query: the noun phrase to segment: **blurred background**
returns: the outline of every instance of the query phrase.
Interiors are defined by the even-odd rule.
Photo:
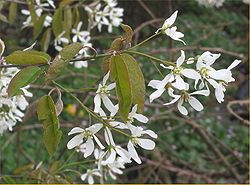
[[[184,117],[179,114],[175,106],[162,107],[162,102],[168,101],[164,96],[152,104],[148,104],[148,96],[152,92],[152,88],[147,88],[147,100],[144,114],[150,119],[148,127],[158,133],[157,145],[154,151],[139,151],[143,162],[140,166],[132,162],[116,180],[109,179],[106,183],[248,183],[249,145],[249,109],[248,105],[249,59],[249,23],[248,19],[249,13],[249,4],[240,0],[226,0],[220,7],[205,5],[195,0],[119,0],[118,5],[124,9],[123,22],[131,26],[134,30],[133,45],[152,35],[175,10],[179,11],[176,23],[178,30],[185,34],[184,39],[187,45],[173,41],[167,37],[162,36],[152,40],[138,50],[159,58],[175,61],[180,56],[180,50],[184,50],[187,57],[199,55],[206,51],[214,53],[221,53],[221,57],[215,65],[216,69],[227,68],[236,58],[244,61],[232,71],[236,81],[228,86],[225,97],[225,102],[218,104],[214,96],[201,100],[205,108],[203,112],[196,112],[190,109],[189,117]],[[59,165],[69,158],[71,151],[66,150],[66,144],[68,140],[67,132],[76,125],[87,125],[89,119],[75,102],[67,94],[63,95],[64,108],[60,118],[61,126],[64,132],[57,154],[53,159],[50,158],[43,143],[42,134],[42,127],[36,117],[36,113],[34,108],[38,98],[47,93],[51,87],[36,83],[30,86],[34,96],[29,100],[30,104],[22,123],[18,123],[12,132],[7,132],[0,136],[0,183],[7,183],[15,182],[20,183],[44,183],[48,182],[57,183],[66,183],[70,182],[81,183],[80,177],[69,171],[65,173],[58,180],[57,175],[52,173],[51,177],[42,178],[44,173],[52,170],[54,165]],[[89,68],[77,69],[71,66],[57,80],[66,87],[77,90],[73,92],[90,107],[93,106],[93,100],[94,92],[87,92],[78,90],[82,87],[96,87],[96,82],[102,74],[101,61],[89,62]],[[25,18],[19,13],[16,18],[15,24],[0,22],[0,36],[6,43],[6,55],[11,52],[31,45],[33,41],[31,29],[20,29]],[[91,32],[93,46],[100,53],[107,51],[113,39],[117,37],[122,31],[116,27],[112,33],[99,33],[96,29]],[[162,79],[149,59],[136,57],[142,68],[147,83],[152,79]],[[79,165],[71,168],[83,173],[87,166]],[[49,46],[48,53],[55,57],[55,52],[52,41]],[[80,155],[75,155],[69,160],[74,161],[81,161],[85,159]],[[8,13],[8,5],[3,5],[0,13],[4,15]],[[116,138],[122,145],[124,138]],[[23,7],[19,5],[18,12]],[[39,51],[39,41],[36,47]],[[160,69],[164,75],[164,70]]]

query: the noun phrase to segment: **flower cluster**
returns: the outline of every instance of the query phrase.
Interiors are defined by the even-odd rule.
[[[222,7],[225,2],[225,0],[196,0],[199,4],[200,5],[207,7],[215,7],[217,8]],[[242,0],[243,3],[248,4],[249,4],[249,0]]]
[[[100,33],[101,32],[102,26],[108,26],[108,32],[112,32],[113,26],[116,27],[118,27],[121,23],[123,20],[122,18],[124,9],[122,8],[116,7],[117,5],[117,1],[115,0],[102,0],[102,3],[98,3],[95,7],[88,7],[88,6],[84,9],[89,13],[91,20],[92,22],[93,20],[93,27],[97,26],[97,27]]]
[[[83,49],[81,49],[76,57],[76,59],[79,59],[79,61],[74,62],[74,67],[79,68],[85,67],[86,69],[88,66],[88,62],[85,60],[81,60],[82,57],[86,57],[90,56],[88,54],[89,47],[92,47],[92,45],[90,42],[91,39],[90,34],[88,31],[85,31],[81,30],[82,24],[84,24],[80,21],[77,26],[77,27],[72,29],[72,42],[79,42],[83,44]],[[54,46],[57,51],[61,51],[63,47],[64,44],[69,44],[69,42],[70,42],[68,38],[64,37],[65,31],[64,31],[56,37],[54,41]]]
[[[35,0],[34,4],[35,10],[35,14],[36,12],[37,17],[41,17],[45,9],[50,8],[55,9],[54,1],[52,0],[45,0],[47,1],[42,3],[40,0]],[[21,12],[23,15],[27,16],[26,20],[23,23],[23,28],[28,27],[33,25],[30,11],[26,9],[22,9]],[[52,21],[52,17],[48,14],[46,14],[45,20],[43,24],[44,27],[49,27],[51,25]]]
[[[188,103],[197,111],[203,110],[203,106],[197,98],[193,97],[199,95],[206,96],[210,96],[210,86],[214,88],[216,100],[220,103],[224,101],[224,92],[225,94],[227,84],[235,80],[232,76],[231,70],[235,67],[242,61],[236,60],[226,69],[221,69],[217,70],[212,67],[212,65],[220,56],[220,54],[213,54],[208,51],[197,57],[197,59],[191,58],[187,59],[186,65],[184,66],[185,59],[185,55],[184,51],[181,51],[181,56],[177,60],[175,66],[166,66],[162,64],[160,65],[165,69],[170,71],[163,80],[151,80],[147,85],[157,90],[150,95],[150,102],[162,95],[164,91],[167,91],[169,96],[173,99],[168,103],[163,104],[168,105],[178,102],[177,105],[178,109],[183,115],[187,115],[188,113],[187,109],[183,105],[184,102]],[[194,80],[194,87],[195,91],[189,93],[190,87],[189,83],[185,82],[185,79],[190,79]],[[195,69],[192,69],[194,61],[196,62]],[[175,91],[179,94],[174,94]]]
[[[25,116],[23,112],[29,104],[24,96],[28,97],[32,97],[32,93],[31,93],[26,89],[30,86],[28,86],[21,88],[23,95],[18,95],[14,97],[10,98],[8,96],[7,89],[10,82],[13,77],[19,70],[16,68],[8,68],[4,69],[0,69],[0,75],[1,79],[0,84],[0,135],[2,135],[4,131],[8,130],[11,131],[18,121],[22,121],[22,117]],[[4,53],[5,46],[2,40],[0,38],[0,42],[2,50],[0,54],[0,61],[2,61],[5,59],[2,57],[3,51]]]
[[[141,160],[136,150],[136,148],[140,147],[146,150],[153,150],[155,147],[155,142],[149,138],[145,138],[145,136],[153,138],[157,138],[157,135],[151,130],[145,129],[141,126],[137,126],[134,124],[135,120],[142,123],[148,123],[148,118],[141,114],[137,113],[137,105],[134,106],[129,114],[126,122],[118,121],[114,119],[118,111],[118,105],[114,105],[110,99],[110,91],[115,88],[116,84],[114,83],[107,85],[107,82],[109,78],[109,72],[104,76],[102,84],[99,84],[94,101],[95,106],[94,111],[96,113],[102,118],[103,122],[94,124],[87,128],[74,127],[69,133],[69,135],[75,135],[67,144],[68,149],[76,148],[79,152],[83,153],[84,158],[88,157],[93,153],[96,160],[96,168],[87,170],[87,172],[81,176],[82,180],[88,179],[88,183],[93,184],[94,182],[93,176],[101,176],[107,178],[108,174],[112,179],[116,178],[115,174],[123,174],[122,169],[126,167],[124,165],[127,163],[131,163],[133,159],[137,164],[141,164]],[[122,134],[127,137],[128,141],[127,145],[127,149],[125,149],[121,146],[116,144],[113,136],[112,131]],[[100,135],[104,135],[105,145],[100,140]],[[107,116],[104,110],[108,110],[111,116]]]
[[[223,6],[223,4],[225,0],[196,0],[199,4],[204,6],[207,7],[214,7],[218,8],[222,6]]]
[[[203,106],[199,100],[195,96],[199,95],[206,96],[210,96],[210,85],[215,89],[215,96],[218,102],[220,103],[224,101],[224,92],[225,94],[227,84],[234,81],[231,70],[235,67],[242,61],[236,60],[226,69],[215,70],[212,66],[216,60],[220,57],[220,54],[213,54],[208,51],[199,56],[185,60],[185,53],[181,49],[181,56],[177,59],[175,64],[168,66],[161,64],[161,66],[169,72],[163,80],[151,80],[148,85],[154,89],[156,89],[150,96],[150,102],[158,98],[166,91],[167,91],[172,100],[164,105],[168,105],[173,104],[177,102],[177,108],[183,115],[187,115],[188,113],[187,109],[183,106],[184,102],[189,104],[197,111],[203,110]],[[167,35],[173,39],[185,43],[181,38],[185,36],[180,32],[176,32],[177,28],[172,26],[176,19],[178,11],[175,11],[164,23],[162,27],[156,31],[156,33],[160,32]],[[192,90],[190,87],[190,80],[194,80],[194,87]],[[196,61],[195,68],[192,64]]]

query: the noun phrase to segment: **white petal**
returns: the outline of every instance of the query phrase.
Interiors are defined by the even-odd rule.
[[[83,132],[85,130],[79,127],[75,127],[67,134],[70,135]]]
[[[182,73],[185,77],[192,79],[195,79],[196,80],[201,78],[201,75],[196,71],[192,69],[184,69],[183,68]]]
[[[101,149],[105,149],[105,148],[100,141],[97,136],[93,135],[94,138],[96,142]]]
[[[149,150],[153,150],[155,147],[155,142],[149,139],[144,139],[140,138],[139,140],[139,144],[138,145],[142,147],[144,149]]]
[[[180,90],[187,90],[187,85],[186,84],[180,75],[176,75],[175,79],[176,79],[175,87],[179,89]]]
[[[137,114],[137,112],[133,117],[139,121],[139,122],[146,123],[150,120],[145,116],[141,114]]]
[[[110,144],[114,146],[115,146],[115,142],[114,142],[112,134],[109,128],[106,127],[105,130],[107,139],[110,141],[106,143],[109,144],[110,146]]]
[[[94,112],[98,113],[101,107],[101,98],[99,94],[97,94],[94,98]]]
[[[171,70],[175,68],[172,66],[165,66],[164,64],[160,64],[160,66],[166,69],[167,69]]]
[[[94,143],[92,139],[90,137],[86,142],[86,150],[84,154],[84,156],[85,158],[89,156],[93,153],[94,149]]]
[[[173,100],[167,103],[163,104],[164,105],[168,105],[173,104],[179,100],[181,96],[179,95],[177,95]]]
[[[105,88],[108,90],[111,90],[115,88],[116,87],[116,83],[113,83],[109,85]]]
[[[128,129],[128,128],[127,124],[121,122],[115,121],[110,122],[108,123],[113,127],[121,129]]]
[[[185,59],[185,54],[183,50],[181,50],[181,56],[177,59],[176,63],[177,67],[180,67],[184,61]]]
[[[209,83],[210,84],[214,87],[212,88],[217,88],[218,84],[219,85],[215,80],[211,79],[207,79],[207,80]]]
[[[159,80],[151,80],[148,85],[149,86],[155,89],[157,89],[157,86],[162,82]]]
[[[103,124],[99,123],[97,123],[93,125],[88,128],[88,130],[89,130],[93,133],[91,134],[96,134],[103,126]]]
[[[154,92],[151,94],[149,98],[150,98],[150,102],[151,104],[153,100],[156,99],[162,95],[165,90],[165,88],[161,88],[163,89],[158,89]]]
[[[83,141],[83,136],[84,135],[80,134],[75,136],[67,143],[67,148],[69,149],[73,149],[75,147],[80,145]]]
[[[74,35],[72,39],[73,42],[77,42],[77,40],[78,36],[76,35]]]
[[[209,90],[199,90],[201,91],[196,91],[189,94],[191,95],[200,95],[209,96],[210,92]]]
[[[143,134],[146,134],[152,137],[153,138],[157,138],[158,137],[156,133],[151,130],[147,130],[143,131]]]
[[[117,154],[120,155],[121,158],[125,161],[129,161],[131,157],[128,151],[124,149],[119,146],[117,146],[116,149]]]
[[[183,103],[183,99],[181,98],[178,103],[177,106],[177,107],[181,114],[186,115],[188,115],[188,112],[186,108],[182,105]]]
[[[110,72],[108,72],[103,78],[103,85],[105,85],[109,77]]]
[[[108,134],[106,130],[108,129],[106,127],[104,130],[104,138],[107,144],[110,145],[109,135]]]
[[[170,27],[172,24],[173,26],[173,24],[175,21],[176,20],[178,11],[177,10],[167,19],[166,19],[163,25],[163,29],[166,28]]]
[[[226,69],[220,69],[222,70],[208,71],[208,75],[212,78],[216,80],[222,80],[227,82],[230,81],[230,80],[232,76],[232,75],[231,71],[230,71]]]
[[[103,165],[110,164],[111,164],[115,161],[116,157],[116,153],[114,149],[111,149],[110,151],[110,155],[109,156],[106,160],[102,162]]]
[[[81,175],[81,180],[84,181],[86,179],[87,175],[87,173]]]
[[[241,60],[234,60],[234,62],[226,69],[230,70],[237,66],[240,62],[241,64]]]
[[[133,159],[139,164],[141,164],[141,160],[138,155],[136,151],[134,146],[130,140],[127,145],[128,151],[132,158]]]
[[[82,21],[80,21],[77,26],[77,30],[80,31],[82,25]]]
[[[108,97],[107,95],[103,95],[102,98],[104,106],[112,113],[115,112],[117,112],[117,108],[116,108]]]
[[[197,64],[199,63],[203,63],[207,65],[208,66],[212,65],[220,56],[222,54],[212,54],[211,52],[207,51],[203,53],[198,59]]]
[[[225,88],[224,90],[223,85],[218,85],[218,86],[215,90],[215,96],[218,102],[221,103],[224,101],[224,94]]]
[[[88,178],[88,183],[90,184],[94,184],[94,180],[92,175],[89,175]]]
[[[198,100],[194,97],[190,96],[188,100],[189,104],[197,111],[199,111],[203,110],[203,106],[200,102],[199,100]]]
[[[130,113],[130,114],[133,118],[135,114],[136,114],[137,110],[137,105],[138,104],[134,105]]]

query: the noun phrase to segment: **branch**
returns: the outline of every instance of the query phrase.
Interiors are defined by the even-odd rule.
[[[250,125],[248,120],[246,120],[239,115],[234,111],[233,112],[232,106],[238,104],[241,106],[244,105],[248,105],[249,107],[250,100],[233,100],[235,101],[230,101],[227,105],[227,109],[229,112],[230,113],[234,116],[241,122],[245,125],[248,126]]]

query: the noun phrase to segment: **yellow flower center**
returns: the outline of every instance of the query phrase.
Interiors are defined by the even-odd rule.
[[[209,73],[209,69],[208,69],[205,67],[204,67],[200,69],[200,73],[202,77],[207,78],[209,78],[208,71]]]
[[[180,72],[184,69],[181,67],[175,67],[172,71],[172,72],[174,75],[178,75],[182,73]]]

